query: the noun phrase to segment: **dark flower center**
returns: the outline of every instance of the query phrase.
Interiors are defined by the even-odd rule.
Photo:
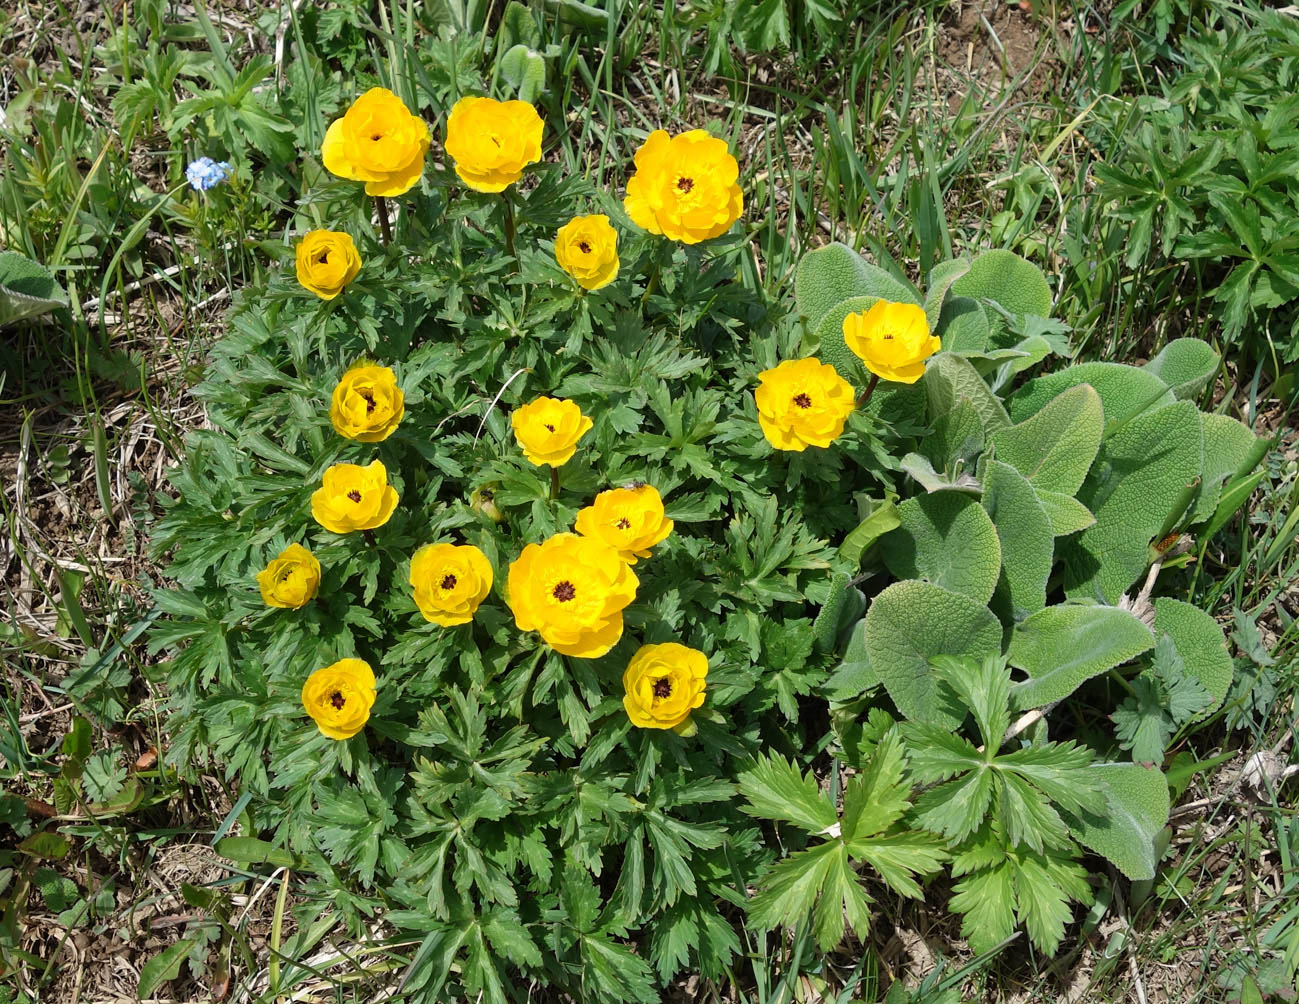
[[[551,424],[546,423],[544,427],[551,433],[555,432],[555,427]]]
[[[653,693],[655,697],[662,699],[670,697],[672,692],[672,686],[671,681],[667,678],[661,678],[655,681],[653,688]]]
[[[890,333],[886,333],[882,336],[884,340],[893,340],[894,334]]]
[[[383,138],[381,133],[374,133],[371,137],[371,141],[377,142]]]
[[[318,257],[317,260],[319,264],[328,264],[328,259],[329,253],[327,250],[321,252]]]
[[[629,520],[625,517],[618,519],[616,527],[623,530],[630,528],[631,524]]]
[[[457,577],[453,574],[447,574],[442,580],[439,587],[444,590],[449,590],[454,589],[457,583]]]
[[[340,691],[334,691],[330,697],[330,702],[334,709],[341,710],[344,708],[346,701]]]
[[[693,188],[694,183],[691,178],[683,177],[678,179],[677,186],[680,191],[684,193],[689,193]]]
[[[805,393],[801,393],[793,398],[793,403],[800,408],[805,409],[811,407],[812,402],[809,396]]]
[[[580,251],[584,254],[588,254],[592,251],[590,245],[585,241],[581,241],[578,246]]]
[[[554,588],[552,593],[553,597],[561,602],[568,602],[575,598],[576,592],[574,585],[570,582],[566,580],[557,584]]]
[[[347,493],[347,498],[348,498],[355,503],[359,503],[362,499],[361,493],[357,490],[353,489]]]
[[[494,501],[494,492],[489,489],[482,489],[480,492],[480,499],[484,502],[490,502]]]
[[[367,415],[371,414],[375,409],[376,403],[371,393],[365,392],[361,392],[361,395],[366,402],[366,411]]]

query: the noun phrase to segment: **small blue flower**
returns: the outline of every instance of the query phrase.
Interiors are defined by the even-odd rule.
[[[227,162],[216,162],[207,157],[202,157],[190,163],[186,170],[186,177],[191,187],[196,191],[206,191],[229,178],[232,172],[231,164]]]

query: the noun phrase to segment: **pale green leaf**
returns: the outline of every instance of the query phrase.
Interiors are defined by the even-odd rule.
[[[1053,492],[1072,497],[1078,492],[1099,451],[1104,429],[1104,414],[1100,396],[1091,386],[1084,384],[1068,389],[1046,402],[1041,409],[1017,424],[997,431],[991,438],[996,459],[1015,467],[1037,490]]]
[[[1131,880],[1153,879],[1157,864],[1155,837],[1167,823],[1170,805],[1167,782],[1159,768],[1132,764],[1094,764],[1088,769],[1093,780],[1106,796],[1106,807],[1103,813],[1082,812],[1067,815],[1072,835],[1082,844],[1108,859]]]
[[[989,610],[965,596],[926,582],[915,580],[894,583],[875,597],[867,613],[865,638],[869,661],[900,711],[909,719],[955,729],[966,716],[966,709],[950,686],[943,682],[931,667],[931,660],[938,655],[968,656],[977,659],[1000,653],[1002,627]]]
[[[1099,456],[1077,498],[1095,514],[1096,524],[1060,545],[1065,565],[1065,590],[1068,596],[1117,604],[1121,594],[1141,578],[1150,563],[1149,546],[1181,512],[1176,511],[1187,503],[1187,491],[1199,474],[1203,456],[1200,416],[1192,403],[1183,401],[1133,418],[1105,441]]]
[[[1065,536],[1087,528],[1095,523],[1095,518],[1088,508],[1071,496],[1039,489],[1035,489],[1039,502],[1042,506],[1050,522],[1054,536]]]
[[[1054,536],[1050,520],[1031,484],[1018,470],[998,460],[991,460],[985,470],[982,504],[994,524],[1001,551],[1001,570],[992,607],[1011,621],[1019,620],[1045,607],[1047,583],[1050,577],[1054,552]]]
[[[1142,368],[1160,378],[1179,399],[1195,399],[1216,373],[1220,360],[1218,353],[1206,342],[1198,338],[1180,338],[1170,342]]]
[[[1012,689],[1012,698],[1017,708],[1027,709],[1062,700],[1086,681],[1132,659],[1153,647],[1154,637],[1141,621],[1129,612],[1113,607],[1077,605],[1056,605],[1039,611],[1014,627],[1008,653],[1009,664],[1028,673],[1029,679],[1016,684]]]
[[[920,579],[965,595],[980,604],[986,604],[993,594],[1001,569],[1001,548],[993,522],[978,501],[962,493],[940,492],[910,498],[898,507],[900,526],[881,539],[882,558],[897,579]]]

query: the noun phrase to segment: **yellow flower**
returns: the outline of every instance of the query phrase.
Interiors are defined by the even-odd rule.
[[[625,709],[632,724],[642,728],[674,729],[679,734],[687,736],[695,734],[697,728],[691,720],[691,711],[703,705],[708,662],[703,652],[675,642],[642,646],[631,659],[623,675]]]
[[[447,627],[470,622],[480,604],[490,591],[493,581],[493,570],[485,555],[479,548],[469,545],[456,546],[447,542],[423,546],[412,556],[409,579],[414,591],[414,599],[424,617],[431,622]]]
[[[400,98],[386,88],[374,87],[358,97],[344,115],[329,126],[322,147],[322,158],[326,169],[337,176],[366,183],[365,193],[374,196],[395,196],[403,194],[415,185],[423,171],[425,158],[430,145],[430,133],[426,123],[408,110]]]
[[[578,440],[593,427],[592,419],[583,415],[576,402],[543,396],[515,409],[511,416],[511,424],[518,442],[528,460],[535,465],[563,466],[574,455]]]
[[[688,244],[693,244],[724,234],[743,212],[743,195],[738,183],[738,165],[724,141],[714,138],[702,130],[694,130],[672,137],[661,129],[650,135],[634,156],[636,171],[628,181],[624,206],[631,219],[643,229]]]
[[[256,577],[263,600],[268,606],[286,609],[298,609],[315,597],[318,591],[321,577],[321,565],[308,549],[297,543],[292,543],[274,559]]]
[[[598,539],[617,550],[624,561],[634,565],[638,558],[650,558],[650,549],[666,538],[673,531],[674,521],[665,517],[663,501],[657,489],[648,484],[608,490],[598,494],[593,504],[578,511],[574,529],[583,536]]]
[[[375,460],[365,467],[344,463],[336,464],[324,471],[322,487],[312,494],[311,503],[313,516],[324,528],[338,534],[377,528],[388,521],[398,502],[397,491],[387,484],[386,469],[381,461]]]
[[[338,296],[360,271],[362,262],[352,237],[348,233],[325,230],[314,230],[307,233],[296,246],[296,273],[301,285],[322,299],[331,300]]]
[[[376,679],[370,666],[361,659],[347,658],[312,673],[305,682],[302,691],[302,702],[307,712],[315,721],[321,733],[331,739],[342,740],[350,738],[361,730],[370,717],[370,710],[376,699]]]
[[[925,373],[925,360],[941,349],[940,337],[931,335],[924,309],[917,305],[880,300],[867,310],[847,315],[843,321],[843,335],[847,347],[860,358],[871,373],[885,380],[909,384],[916,382]]]
[[[826,447],[842,433],[847,419],[855,407],[854,389],[830,366],[812,357],[798,360],[785,360],[776,367],[759,373],[760,385],[754,394],[761,428],[769,443],[777,449],[800,452],[809,446]]]
[[[639,580],[615,550],[599,541],[569,533],[559,533],[540,544],[528,544],[509,569],[506,598],[521,631],[537,630],[549,645],[561,654],[583,658],[597,658],[607,653],[619,639],[623,630],[623,609],[634,599]]]
[[[453,160],[456,173],[468,188],[485,193],[499,193],[519,179],[525,166],[540,160],[543,123],[532,104],[516,100],[500,102],[488,97],[463,97],[453,106],[448,118],[445,148]]]
[[[404,394],[397,385],[395,376],[391,368],[365,364],[357,364],[348,369],[333,392],[330,411],[331,424],[341,436],[363,442],[377,442],[388,438],[397,427],[404,415]]]
[[[593,291],[608,285],[616,278],[620,265],[617,250],[617,234],[606,215],[597,214],[575,217],[558,230],[554,251],[557,262],[567,272],[586,290]]]

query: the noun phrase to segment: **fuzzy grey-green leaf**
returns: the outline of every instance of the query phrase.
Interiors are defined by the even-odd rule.
[[[967,272],[953,283],[951,289],[957,295],[994,301],[1010,314],[1023,315],[1049,316],[1051,308],[1051,293],[1045,277],[1038,267],[1015,253],[1004,250],[989,250],[974,258]]]
[[[1149,629],[1133,614],[1115,607],[1067,604],[1046,607],[1014,627],[1008,652],[1009,664],[1025,672],[1029,678],[1016,684],[1012,690],[1012,699],[1019,709],[1029,709],[1064,699],[1086,681],[1132,659],[1153,647],[1155,639]]]
[[[866,262],[863,257],[847,245],[836,242],[808,252],[800,260],[795,273],[795,300],[798,313],[805,318],[808,331],[816,331],[832,308],[847,299],[864,296],[898,302],[921,303],[916,293],[879,267]]]
[[[1001,546],[1001,571],[992,605],[994,610],[1018,621],[1046,605],[1046,588],[1051,572],[1054,549],[1054,536],[1050,519],[1028,480],[1017,470],[1008,464],[994,460],[989,462],[984,475],[982,505],[992,520]]]
[[[968,360],[945,351],[931,358],[922,381],[928,401],[930,419],[934,420],[954,410],[963,398],[969,399],[981,418],[986,434],[992,434],[1010,424],[1010,419],[1002,405]]]
[[[1112,362],[1092,362],[1075,365],[1031,380],[1016,392],[1009,402],[1010,415],[1015,422],[1022,422],[1043,409],[1047,403],[1070,388],[1083,384],[1090,384],[1101,398],[1107,430],[1115,428],[1140,413],[1170,404],[1176,400],[1170,388],[1154,374],[1134,367]]]
[[[1093,765],[1088,771],[1105,793],[1107,808],[1104,814],[1079,813],[1066,815],[1071,825],[1072,835],[1082,844],[1108,859],[1132,881],[1147,880],[1154,877],[1158,861],[1155,845],[1155,837],[1167,823],[1170,805],[1167,783],[1160,769],[1136,764],[1109,763]]]
[[[885,564],[897,579],[921,579],[968,596],[978,604],[986,604],[995,591],[1002,564],[1001,548],[993,522],[978,501],[965,493],[945,491],[918,496],[907,500],[898,507],[900,526],[881,539],[881,550]]]
[[[923,581],[913,580],[894,583],[876,596],[866,616],[865,642],[869,662],[900,711],[909,719],[955,729],[968,713],[950,686],[935,673],[929,661],[938,655],[958,655],[979,659],[1000,653],[1002,628],[994,615],[985,607],[963,595]]]
[[[1036,488],[1069,496],[1076,495],[1099,451],[1104,428],[1104,415],[1100,395],[1089,385],[1083,384],[1068,389],[1046,403],[1041,410],[1015,425],[997,431],[991,436],[996,458],[1014,467]]]
[[[1145,572],[1149,562],[1148,547],[1183,503],[1187,489],[1199,474],[1202,461],[1202,438],[1199,412],[1191,402],[1179,402],[1136,416],[1106,440],[1077,498],[1096,516],[1096,524],[1061,545],[1061,555],[1065,565],[1064,584],[1067,596],[1113,603]]]
[[[1178,399],[1196,398],[1216,373],[1220,360],[1219,354],[1206,342],[1198,338],[1180,338],[1170,342],[1152,359],[1141,368],[1154,374],[1167,384]]]
[[[1167,633],[1182,660],[1186,672],[1198,679],[1215,701],[1198,716],[1203,718],[1217,708],[1225,698],[1232,681],[1234,670],[1222,629],[1211,615],[1189,603],[1169,597],[1161,597],[1155,600],[1155,614],[1154,627],[1156,634]]]

